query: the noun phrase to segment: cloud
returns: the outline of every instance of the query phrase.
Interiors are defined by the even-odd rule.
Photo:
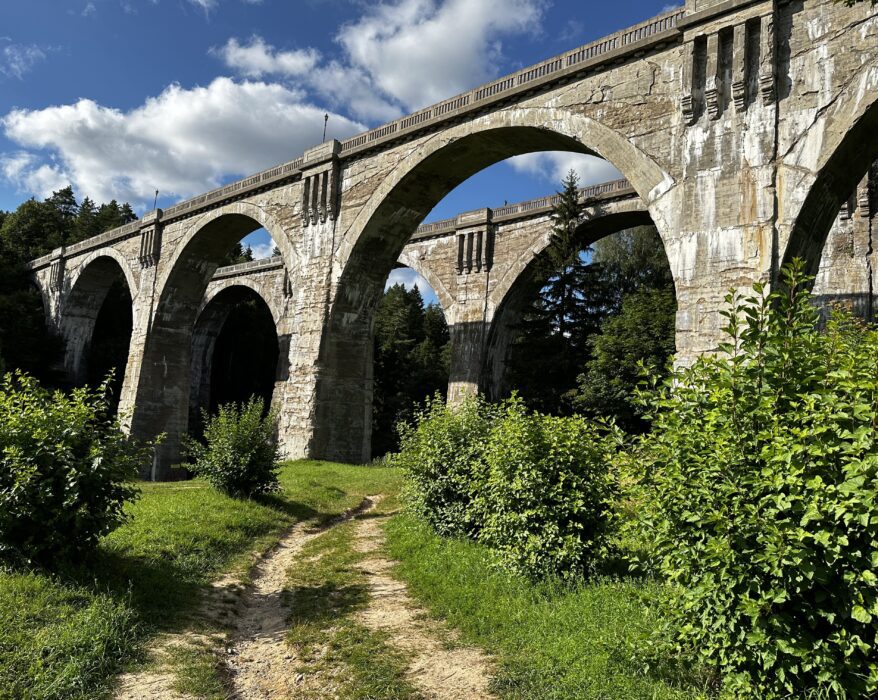
[[[0,171],[7,180],[13,183],[21,190],[47,198],[53,192],[63,188],[70,184],[65,174],[55,164],[40,163],[35,156],[25,152],[21,152],[0,157]]]
[[[84,17],[88,17],[95,14],[97,10],[96,5],[92,2],[88,2],[80,14]]]
[[[278,51],[257,35],[253,35],[248,44],[241,44],[236,38],[231,38],[223,47],[210,49],[210,53],[221,58],[227,66],[235,70],[238,74],[252,78],[260,78],[266,75],[278,75],[287,77],[304,75],[315,67],[320,57],[319,52],[313,49],[286,51]]]
[[[20,80],[38,64],[46,59],[46,54],[40,47],[34,44],[22,44],[12,43],[5,36],[0,42],[6,44],[0,51],[0,73],[6,76]]]
[[[435,292],[426,280],[413,269],[405,267],[393,269],[390,274],[385,285],[385,291],[396,284],[402,284],[408,291],[416,287],[419,289],[426,303],[436,303],[437,298]]]
[[[415,110],[487,81],[496,75],[502,52],[501,38],[505,35],[535,33],[540,25],[543,4],[537,0],[446,0],[438,4],[433,0],[400,0],[394,3],[378,3],[356,22],[343,26],[337,37],[351,64],[363,70],[381,91],[399,101],[407,110]]]
[[[5,135],[29,154],[27,162],[21,154],[6,158],[12,164],[2,172],[23,190],[34,191],[33,185],[51,180],[50,175],[69,181],[79,193],[101,202],[113,198],[140,204],[150,203],[156,188],[165,196],[188,197],[219,185],[229,177],[250,174],[292,158],[321,140],[324,110],[307,102],[301,92],[278,84],[217,78],[207,86],[186,89],[174,84],[138,108],[125,112],[84,99],[72,104],[37,110],[14,110],[0,120]],[[338,115],[332,115],[333,129],[340,139],[362,130],[364,126]]]
[[[502,56],[502,37],[540,32],[544,0],[396,0],[368,7],[360,18],[342,26],[335,38],[343,53],[336,59],[322,60],[319,52],[311,48],[280,51],[256,34],[245,43],[235,38],[210,51],[239,75],[246,77],[272,76],[295,81],[295,85],[317,94],[329,104],[364,120],[386,121],[456,94],[497,76]]]
[[[217,0],[189,0],[190,3],[199,7],[207,13],[214,9],[217,5]]]
[[[569,152],[542,152],[522,155],[511,158],[507,161],[514,170],[544,179],[552,184],[556,189],[560,189],[562,181],[572,168],[578,175],[580,187],[622,178],[623,177],[615,167],[606,160],[593,156]]]
[[[251,245],[250,246],[254,259],[263,259],[272,257],[275,246],[274,241],[268,243]]]

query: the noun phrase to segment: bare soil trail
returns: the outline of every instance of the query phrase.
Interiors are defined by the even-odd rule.
[[[245,590],[241,597],[225,660],[234,697],[243,700],[278,700],[296,697],[298,685],[302,682],[302,676],[293,671],[296,664],[293,652],[285,641],[289,612],[284,602],[288,571],[307,542],[333,527],[373,508],[375,502],[368,497],[361,505],[322,527],[307,523],[296,526],[256,566],[251,575],[252,583]]]
[[[384,542],[384,533],[380,525],[388,518],[378,517],[359,520],[356,546],[357,550],[372,556],[360,563],[360,568],[367,577],[370,594],[369,604],[358,613],[359,621],[369,628],[389,633],[388,643],[411,658],[407,676],[410,682],[429,700],[474,700],[494,698],[488,687],[490,680],[497,670],[493,660],[482,650],[447,643],[457,640],[453,632],[439,622],[433,619],[411,599],[405,585],[391,576],[393,562],[381,554]]]
[[[289,573],[307,543],[338,524],[357,519],[354,549],[366,557],[356,565],[365,578],[370,600],[353,617],[366,628],[384,633],[388,645],[409,659],[406,678],[426,700],[480,700],[492,698],[488,684],[497,667],[482,650],[458,645],[453,632],[430,616],[411,599],[404,584],[392,577],[393,562],[383,554],[384,534],[381,526],[390,515],[369,515],[381,496],[366,498],[360,506],[319,527],[313,522],[298,523],[251,567],[248,584],[243,584],[239,575],[220,578],[210,588],[197,617],[204,627],[225,631],[210,635],[194,629],[159,637],[149,650],[156,664],[145,670],[121,676],[115,700],[195,700],[173,689],[176,677],[163,667],[163,658],[170,658],[175,648],[215,649],[224,676],[229,697],[239,700],[283,700],[301,697],[335,697],[332,680],[323,674],[303,674],[296,671],[304,665],[286,640],[290,612],[284,599]]]
[[[295,674],[290,672],[292,657],[284,641],[288,613],[282,599],[287,570],[295,560],[297,554],[306,543],[337,524],[344,522],[373,507],[373,502],[367,498],[357,507],[322,525],[307,521],[297,524],[284,535],[276,546],[260,556],[250,571],[250,585],[243,585],[240,575],[227,575],[212,583],[195,618],[204,626],[229,630],[226,634],[210,635],[191,629],[158,637],[146,651],[154,663],[147,669],[123,674],[119,678],[114,700],[196,700],[191,696],[174,690],[175,675],[163,668],[175,649],[193,649],[209,647],[220,649],[233,697],[242,699],[294,697]]]

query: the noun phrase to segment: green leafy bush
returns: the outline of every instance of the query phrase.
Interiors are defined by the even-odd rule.
[[[798,263],[784,271],[784,292],[768,295],[759,284],[751,297],[729,296],[728,341],[720,356],[700,358],[691,368],[680,370],[650,397],[653,431],[640,446],[647,471],[639,487],[640,538],[652,541],[655,567],[675,588],[668,602],[668,637],[675,653],[695,658],[716,673],[727,696],[769,698],[806,697],[810,693],[839,698],[871,697],[878,689],[878,357],[878,331],[837,313],[823,332],[817,330],[817,316]]]
[[[59,391],[49,392],[26,374],[6,374],[0,385],[0,555],[47,564],[55,559],[67,559],[94,547],[99,539],[117,527],[125,520],[123,505],[138,494],[132,483],[147,453],[123,436],[116,421],[111,418],[105,385],[98,390],[78,389],[68,394]]]
[[[503,415],[494,423],[485,452],[487,477],[479,490],[475,505],[481,527],[478,537],[482,542],[496,551],[510,569],[532,578],[554,575],[565,577],[594,572],[595,567],[606,559],[611,535],[611,511],[617,492],[612,460],[618,445],[618,432],[610,427],[577,417],[562,418],[527,412],[521,400],[513,399],[505,403]]]
[[[616,490],[611,464],[617,444],[617,430],[576,417],[557,418],[529,412],[517,397],[495,405],[473,396],[452,409],[437,397],[417,413],[415,424],[401,427],[402,451],[393,461],[407,473],[410,506],[441,535],[474,537],[493,549],[507,568],[530,577],[578,575],[590,571],[608,550],[610,513]]]
[[[273,409],[265,416],[262,398],[252,397],[245,405],[229,404],[220,406],[217,413],[212,416],[202,413],[204,425],[204,442],[189,440],[185,446],[191,461],[188,467],[194,474],[204,477],[218,490],[233,496],[249,496],[274,490],[278,487],[278,470],[279,454],[276,431],[277,415]]]
[[[409,486],[408,490],[410,507],[439,533],[447,536],[473,534],[478,531],[479,523],[472,519],[472,502],[484,477],[484,453],[493,422],[499,410],[479,397],[468,398],[453,410],[437,394],[415,413],[414,423],[400,423],[401,452],[393,458],[393,463],[406,472]]]

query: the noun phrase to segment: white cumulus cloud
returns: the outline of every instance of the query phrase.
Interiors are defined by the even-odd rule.
[[[59,177],[70,182],[78,192],[101,202],[113,198],[142,204],[150,201],[156,188],[165,196],[189,197],[221,184],[224,178],[249,174],[295,157],[321,140],[324,110],[307,102],[300,91],[278,84],[217,78],[207,86],[186,89],[174,84],[136,109],[125,112],[82,99],[75,103],[38,110],[14,110],[0,120],[6,136],[32,155],[26,163],[20,153],[14,156],[4,175],[29,191],[36,179],[48,180],[47,166]],[[364,129],[362,125],[333,114],[333,127],[340,139]],[[45,157],[35,158],[34,151]]]
[[[472,87],[495,76],[502,52],[502,38],[506,35],[532,33],[539,29],[543,4],[535,0],[448,0],[438,3],[433,0],[401,0],[393,3],[378,3],[357,21],[342,27],[337,38],[353,65],[362,68],[381,90],[399,101],[409,110],[417,109]]]
[[[211,53],[221,58],[227,65],[246,77],[260,78],[266,75],[301,76],[314,68],[320,56],[316,50],[310,49],[279,51],[267,43],[256,34],[244,45],[235,38],[231,38],[223,47],[211,49]]]
[[[556,189],[560,189],[562,181],[571,169],[579,175],[579,185],[582,187],[622,178],[618,170],[606,160],[593,156],[570,152],[543,152],[522,155],[509,159],[508,163],[514,170],[544,179],[552,184]]]
[[[296,79],[296,83],[319,95],[329,103],[362,119],[377,121],[388,120],[451,96],[495,77],[500,71],[503,37],[540,32],[544,0],[396,0],[372,5],[356,21],[343,25],[335,38],[343,53],[336,59],[322,60],[319,52],[310,48],[279,50],[257,35],[244,42],[232,37],[224,46],[211,49],[228,67],[245,77],[273,76]]]

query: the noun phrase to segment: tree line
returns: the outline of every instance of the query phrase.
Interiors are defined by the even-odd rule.
[[[25,263],[62,246],[68,246],[137,219],[129,204],[113,201],[98,205],[87,197],[78,203],[71,187],[65,187],[43,200],[29,199],[11,212],[0,211],[0,369],[21,369],[50,384],[57,384],[62,380],[55,372],[61,350],[60,341],[48,333],[41,294],[30,279]]]

